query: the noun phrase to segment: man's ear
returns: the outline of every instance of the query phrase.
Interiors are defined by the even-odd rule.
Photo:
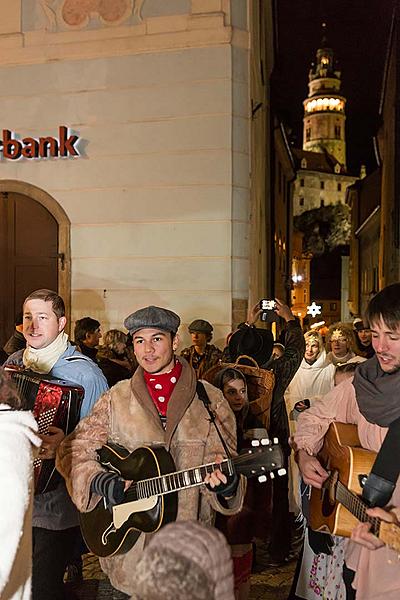
[[[175,352],[179,345],[180,341],[180,339],[179,334],[176,334],[173,339],[172,343],[172,347],[174,351]]]
[[[61,332],[65,328],[67,321],[66,317],[64,316],[63,316],[59,318],[58,323],[58,331]]]

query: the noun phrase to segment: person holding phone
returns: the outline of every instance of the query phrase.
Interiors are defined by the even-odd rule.
[[[256,360],[260,367],[270,369],[275,374],[275,382],[271,404],[269,436],[278,438],[286,457],[286,469],[291,450],[289,444],[289,422],[284,397],[284,393],[299,367],[305,351],[305,343],[300,323],[293,314],[289,306],[279,299],[274,298],[275,308],[269,308],[263,309],[259,303],[249,311],[247,324],[232,335],[229,344],[230,355],[233,360],[244,354],[249,356]],[[289,492],[288,475],[274,479],[273,485],[273,509],[270,535],[269,558],[269,566],[279,566],[288,561],[290,556],[291,534],[291,520],[289,510]],[[271,361],[274,342],[272,334],[268,329],[255,327],[255,323],[264,310],[270,310],[272,314],[267,317],[272,320],[284,321],[284,325],[281,335],[284,345],[284,351],[281,357]]]

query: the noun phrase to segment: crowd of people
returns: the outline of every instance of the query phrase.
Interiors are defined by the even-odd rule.
[[[392,468],[400,409],[395,388],[400,370],[400,284],[393,284],[372,297],[365,315],[349,323],[333,323],[324,337],[316,330],[305,331],[288,306],[276,298],[273,310],[279,336],[275,339],[269,326],[262,324],[259,304],[249,309],[247,320],[230,333],[223,349],[212,344],[213,324],[202,318],[195,318],[187,328],[193,345],[180,350],[180,317],[170,309],[150,305],[128,315],[121,328],[102,332],[100,322],[89,316],[76,320],[73,343],[67,338],[64,300],[55,292],[45,289],[33,291],[25,300],[13,334],[3,348],[4,371],[0,371],[0,442],[3,446],[20,444],[17,465],[10,459],[0,475],[11,482],[20,500],[12,504],[14,528],[8,520],[3,535],[9,558],[0,578],[1,599],[64,600],[67,574],[81,575],[82,553],[87,550],[79,528],[79,513],[94,513],[100,501],[113,526],[102,533],[102,544],[121,527],[118,509],[136,489],[131,511],[140,513],[142,526],[134,536],[129,529],[116,552],[102,554],[99,562],[115,588],[135,599],[178,598],[244,600],[249,597],[251,571],[257,563],[257,549],[261,544],[268,548],[268,565],[278,567],[297,557],[297,567],[289,600],[332,599],[391,600],[399,597],[400,583],[397,579],[397,554],[370,530],[374,518],[397,526],[400,499],[397,478],[400,471]],[[360,447],[379,454],[371,473],[363,474],[367,520],[353,527],[350,539],[310,529],[310,489],[322,489],[331,472],[318,456],[330,425],[339,422],[356,425]],[[12,384],[13,370],[34,372],[38,378],[71,382],[84,392],[77,426],[70,432],[51,424],[46,432],[41,431]],[[279,440],[286,475],[271,477],[266,484],[237,474],[231,459],[267,438]],[[44,465],[49,460],[62,476],[49,491],[34,492],[33,459]],[[138,448],[149,448],[158,461],[159,488],[145,494],[136,482],[156,477],[151,465],[133,458]],[[124,468],[115,468],[99,459],[99,450],[114,443],[127,454]],[[172,494],[165,472],[177,474]]]

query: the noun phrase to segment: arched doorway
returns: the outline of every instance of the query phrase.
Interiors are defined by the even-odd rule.
[[[41,189],[27,183],[8,180],[0,180],[0,348],[12,333],[15,315],[21,308],[22,302],[28,293],[37,288],[46,287],[57,290],[64,299],[66,304],[68,322],[70,309],[70,222],[65,212],[52,197]]]

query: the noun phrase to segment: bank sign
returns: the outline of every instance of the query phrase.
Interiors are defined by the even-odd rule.
[[[79,141],[79,136],[71,134],[70,128],[63,126],[59,126],[58,137],[49,136],[36,138],[30,137],[25,137],[21,139],[18,135],[7,129],[2,129],[2,138],[0,141],[0,159],[15,160],[24,159],[41,159],[79,156],[79,152],[77,148]]]

